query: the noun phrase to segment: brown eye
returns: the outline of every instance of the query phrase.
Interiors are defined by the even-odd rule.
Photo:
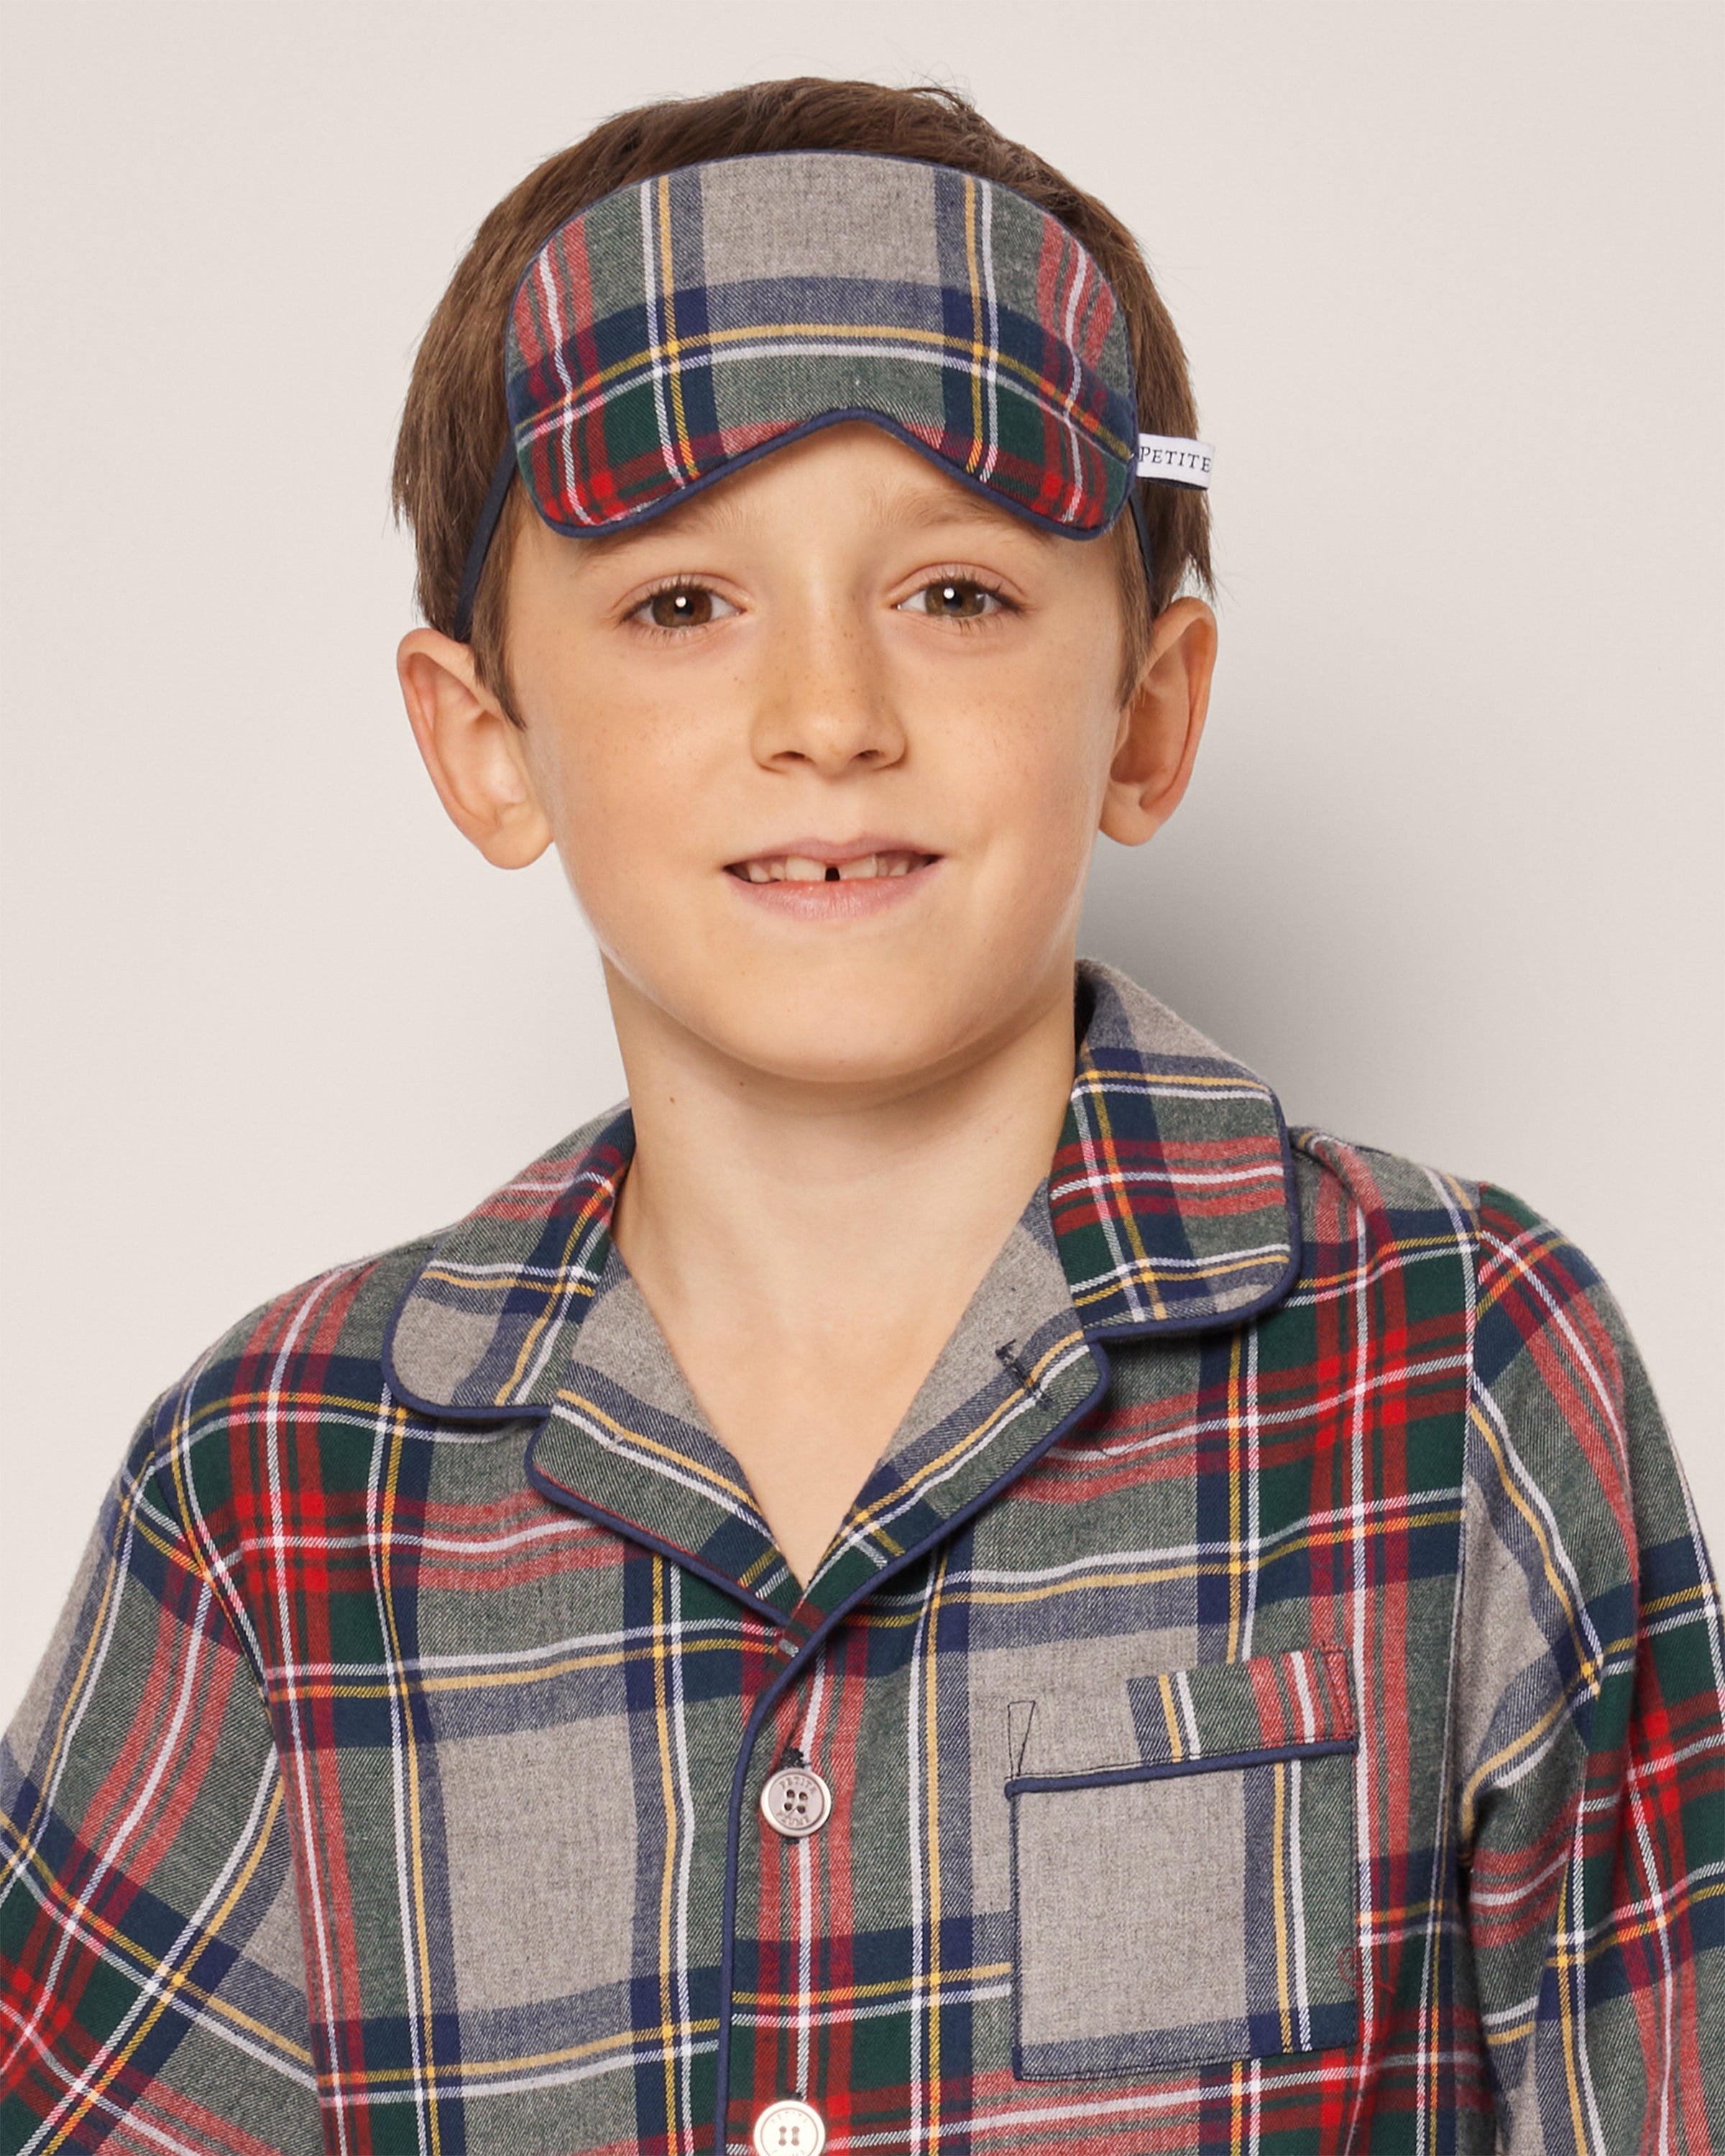
[[[959,578],[940,578],[919,590],[906,604],[911,609],[940,619],[956,620],[976,620],[1000,609],[1002,603],[998,594],[981,584]]]
[[[655,627],[675,629],[706,625],[714,617],[714,593],[699,587],[675,587],[655,593],[647,603],[648,615]]]

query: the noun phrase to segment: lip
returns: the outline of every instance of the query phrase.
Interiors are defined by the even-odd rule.
[[[938,850],[904,835],[866,831],[841,841],[803,836],[775,840],[738,855],[726,865],[728,869],[750,860],[767,860],[796,855],[832,865],[879,853],[913,853],[938,857]]]
[[[943,860],[935,850],[899,835],[865,832],[841,842],[809,837],[777,840],[740,855],[724,870],[725,880],[742,902],[798,921],[840,921],[866,919],[914,901],[928,890]],[[926,855],[922,865],[896,876],[840,880],[753,882],[731,872],[733,866],[747,860],[797,855],[831,866],[880,852]]]

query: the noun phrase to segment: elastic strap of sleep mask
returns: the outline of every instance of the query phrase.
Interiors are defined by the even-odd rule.
[[[470,641],[473,614],[479,584],[511,481],[517,471],[516,455],[512,435],[496,465],[484,502],[465,562],[456,605],[452,634],[455,641],[464,644]]]
[[[495,467],[470,547],[459,592],[452,633],[455,642],[470,642],[478,588],[513,477],[518,473],[516,454],[512,435]],[[1214,453],[1211,444],[1193,439],[1140,434],[1136,470],[1140,480],[1153,480],[1195,490],[1208,489]],[[1155,589],[1154,558],[1147,514],[1139,485],[1132,485],[1126,500],[1135,528],[1145,571],[1147,592]]]

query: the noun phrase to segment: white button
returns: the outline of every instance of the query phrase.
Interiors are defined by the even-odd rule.
[[[767,1822],[784,1837],[801,1839],[815,1833],[824,1824],[833,1809],[830,1788],[819,1774],[803,1765],[783,1768],[769,1777],[761,1793],[761,1810]]]
[[[752,2145],[757,2156],[819,2156],[826,2140],[826,2129],[819,2114],[803,2101],[788,2098],[770,2105],[756,2120],[752,2133]]]

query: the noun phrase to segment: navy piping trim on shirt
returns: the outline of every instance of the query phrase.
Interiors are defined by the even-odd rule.
[[[779,1629],[790,1622],[785,1613],[694,1553],[644,1531],[639,1524],[615,1514],[569,1490],[539,1466],[534,1455],[542,1430],[536,1430],[526,1448],[526,1470],[529,1483],[547,1499],[676,1563],[739,1602]]]
[[[1198,1756],[1178,1762],[1153,1762],[1071,1774],[1019,1776],[1007,1781],[1004,1791],[1009,1800],[1032,1794],[1063,1793],[1186,1777],[1199,1774],[1296,1762],[1358,1751],[1358,1734],[1346,1738],[1230,1753]]]
[[[382,1374],[390,1396],[429,1421],[470,1424],[525,1420],[537,1424],[549,1416],[549,1407],[537,1404],[521,1404],[506,1402],[460,1403],[434,1400],[418,1394],[400,1379],[394,1350],[397,1328],[409,1301],[413,1298],[424,1272],[434,1260],[444,1237],[414,1275],[398,1299],[385,1327],[380,1356]]]

